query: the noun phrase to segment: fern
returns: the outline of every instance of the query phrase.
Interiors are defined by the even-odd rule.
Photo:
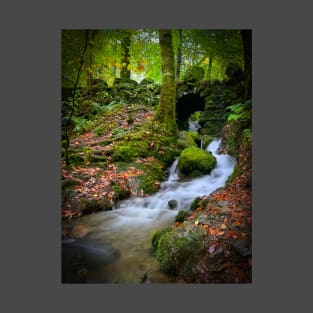
[[[244,103],[240,103],[232,105],[227,107],[227,109],[231,111],[227,119],[228,122],[232,121],[241,120],[246,120],[251,119],[251,100],[249,100]]]

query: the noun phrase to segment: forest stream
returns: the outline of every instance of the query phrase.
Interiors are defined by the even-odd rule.
[[[174,223],[178,210],[189,210],[191,204],[196,197],[210,194],[217,189],[224,186],[228,178],[233,172],[236,162],[234,158],[226,154],[219,154],[220,147],[222,139],[220,138],[212,141],[206,149],[216,157],[217,163],[211,174],[189,180],[181,180],[177,172],[177,159],[169,169],[169,175],[166,181],[162,183],[159,191],[151,196],[140,198],[132,198],[118,202],[112,211],[98,212],[68,221],[71,226],[82,225],[87,232],[86,236],[77,239],[65,238],[62,243],[62,270],[63,282],[90,283],[184,283],[160,272],[158,264],[151,252],[151,233],[156,229],[164,228]],[[177,207],[173,210],[169,209],[168,201],[177,200]]]

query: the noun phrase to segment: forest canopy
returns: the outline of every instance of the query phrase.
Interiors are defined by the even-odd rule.
[[[152,80],[156,83],[161,84],[161,61],[158,30],[148,29],[141,29],[137,30],[129,29],[116,30],[108,29],[104,30],[62,30],[62,87],[69,88],[73,87],[80,64],[81,55],[87,43],[82,70],[79,81],[78,86],[85,87],[90,84],[90,79],[103,79],[111,86],[116,78],[120,77],[124,70],[129,71],[130,78],[138,82],[145,78]],[[179,73],[175,80],[182,79],[190,66],[197,65],[204,69],[204,79],[221,80],[225,78],[227,65],[231,63],[237,64],[244,71],[244,60],[243,45],[240,30],[206,30],[198,29],[194,30],[180,29],[172,30],[173,45],[176,73]]]

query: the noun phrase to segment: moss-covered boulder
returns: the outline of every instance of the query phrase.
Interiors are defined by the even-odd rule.
[[[180,275],[185,276],[192,275],[196,267],[196,264],[199,256],[204,250],[203,240],[205,236],[205,231],[202,227],[192,226],[191,228],[183,227],[168,229],[161,231],[156,231],[152,239],[152,246],[156,256],[156,258],[159,263],[161,271],[165,272],[172,275]]]
[[[196,147],[190,147],[182,151],[178,161],[178,169],[181,175],[185,177],[194,177],[206,174],[209,174],[216,164],[216,158],[209,152]]]
[[[177,145],[182,149],[184,149],[190,147],[198,147],[200,143],[200,136],[198,132],[194,131],[182,131],[179,133],[179,137],[177,141]]]

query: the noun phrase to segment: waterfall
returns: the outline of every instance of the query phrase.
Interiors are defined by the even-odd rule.
[[[158,228],[166,227],[174,223],[178,210],[189,210],[191,204],[196,197],[210,194],[217,189],[224,186],[227,179],[233,171],[236,161],[230,155],[218,154],[222,139],[214,139],[207,148],[216,158],[217,164],[210,174],[189,180],[180,181],[177,169],[177,158],[169,169],[169,175],[167,180],[161,184],[160,191],[150,196],[142,198],[138,197],[120,201],[117,205],[117,209],[84,216],[74,222],[84,226],[88,231],[88,250],[86,246],[86,239],[63,243],[63,252],[69,251],[70,247],[83,250],[82,254],[87,260],[92,258],[92,264],[97,264],[94,258],[110,259],[108,254],[118,250],[120,257],[108,265],[104,263],[95,270],[91,269],[88,275],[89,282],[133,282],[138,272],[138,267],[142,266],[150,270],[154,273],[158,272],[155,260],[149,253],[151,236],[152,231]],[[170,210],[168,204],[169,200],[177,200],[177,210]],[[161,280],[159,275],[154,282]],[[93,244],[97,250],[92,249]],[[101,252],[101,245],[104,251]]]

